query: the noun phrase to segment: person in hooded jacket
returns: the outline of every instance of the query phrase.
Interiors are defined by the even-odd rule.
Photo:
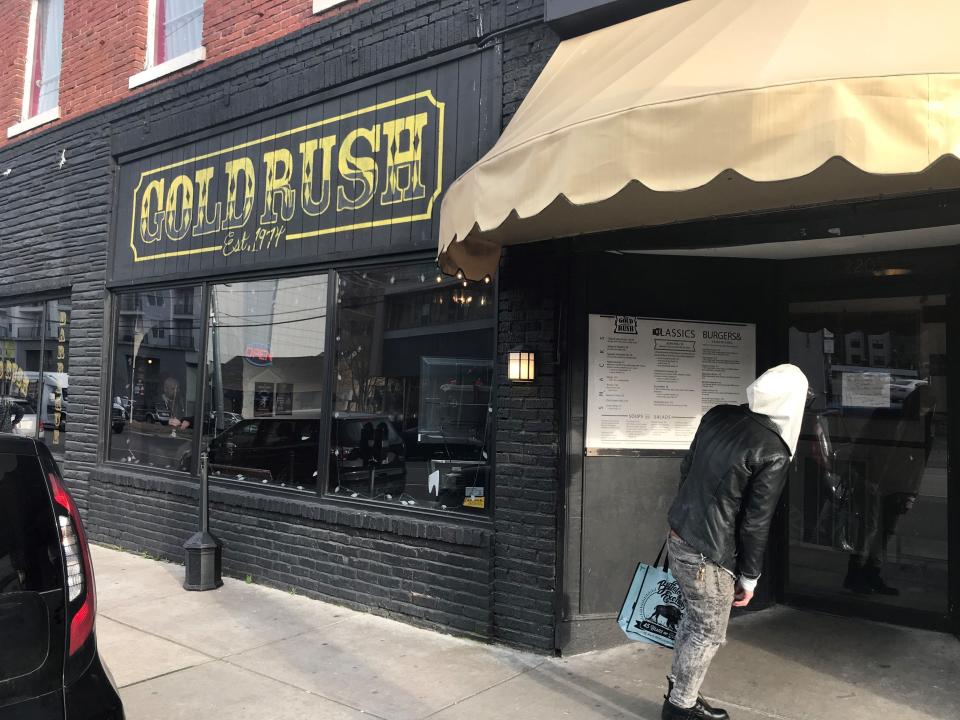
[[[681,486],[667,516],[671,530],[667,543],[671,570],[683,593],[686,609],[677,631],[668,692],[662,710],[662,720],[698,719],[727,720],[727,711],[710,706],[698,692],[717,649],[724,643],[731,607],[745,607],[751,601],[760,573],[771,521],[779,501],[798,440],[807,397],[808,381],[798,366],[784,364],[768,370],[747,388],[747,405],[718,405],[704,415],[681,467]]]

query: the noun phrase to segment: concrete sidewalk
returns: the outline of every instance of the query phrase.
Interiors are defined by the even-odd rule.
[[[217,592],[192,593],[182,590],[183,567],[94,546],[99,604],[97,631],[102,654],[119,684],[129,720],[171,720],[217,716],[231,720],[285,720],[293,718],[415,720],[554,719],[658,719],[670,652],[641,643],[570,658],[550,658],[460,639],[229,578]],[[960,642],[950,636],[779,608],[739,619],[731,625],[729,644],[720,653],[703,690],[737,720],[779,719],[910,720],[960,718]]]

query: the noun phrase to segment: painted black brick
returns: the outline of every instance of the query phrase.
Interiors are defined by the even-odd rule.
[[[557,505],[559,498],[560,425],[556,402],[559,385],[556,371],[557,337],[557,310],[562,289],[553,270],[557,268],[555,256],[536,245],[505,250],[500,269],[497,370],[498,395],[494,583],[494,619],[496,636],[502,640],[549,651],[555,647],[554,605],[557,589]],[[529,384],[513,384],[506,378],[506,353],[519,348],[536,353],[536,380]]]
[[[278,41],[0,149],[0,300],[52,289],[70,293],[73,308],[70,331],[70,423],[63,469],[95,540],[180,561],[183,542],[196,527],[196,489],[192,482],[145,476],[98,466],[105,327],[105,281],[116,155],[220,124],[495,35],[502,51],[503,123],[510,119],[558,42],[556,36],[542,24],[508,32],[509,27],[542,19],[541,0],[375,0],[358,10],[316,25]],[[475,636],[498,639],[546,651],[553,650],[553,608],[556,579],[556,507],[558,482],[558,422],[554,376],[556,300],[545,283],[527,283],[521,250],[505,265],[501,286],[498,380],[499,399],[496,514],[492,530],[322,506],[219,488],[212,493],[211,528],[225,540],[224,572],[349,605]],[[532,387],[510,386],[504,378],[503,352],[520,341],[538,353],[540,377]]]
[[[233,488],[213,487],[211,491],[211,531],[224,543],[223,570],[226,575],[241,578],[249,576],[260,583],[349,606],[483,639],[493,638],[491,580],[493,565],[492,530],[409,518],[375,515],[359,510],[327,506],[294,498],[264,496]],[[183,543],[197,528],[198,489],[195,483],[104,468],[90,474],[86,520],[92,540],[182,563]]]

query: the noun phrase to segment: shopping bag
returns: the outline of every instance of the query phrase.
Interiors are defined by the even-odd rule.
[[[653,565],[639,563],[618,618],[618,625],[630,639],[652,643],[670,648],[674,646],[677,628],[682,618],[685,607],[679,584],[669,571],[664,542]],[[662,558],[664,559],[663,567],[659,566]]]

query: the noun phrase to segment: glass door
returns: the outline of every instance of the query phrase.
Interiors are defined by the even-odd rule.
[[[906,610],[948,615],[948,443],[946,303],[944,295],[792,303],[790,307],[789,358],[806,372],[812,392],[789,484],[789,528],[786,594],[823,599],[823,606],[843,605],[894,619]]]

